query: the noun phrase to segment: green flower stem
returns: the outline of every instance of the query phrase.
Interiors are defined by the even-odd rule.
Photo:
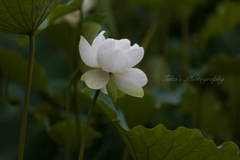
[[[66,160],[68,160],[70,155],[70,117],[69,119],[70,115],[70,102],[71,88],[72,84],[76,78],[79,72],[79,71],[77,68],[72,74],[69,81],[66,95],[66,109],[67,117],[66,115],[67,127],[67,132],[66,136],[67,134],[66,143]],[[77,127],[78,132],[80,133],[80,129],[81,128]],[[79,123],[78,124],[79,126]]]
[[[77,46],[79,45],[80,37],[79,35],[83,35],[82,24],[83,16],[82,5],[84,0],[81,1],[80,9],[80,13],[79,18],[80,16],[80,22],[79,20],[78,26],[73,36],[75,36],[74,43],[72,44],[74,44],[73,48],[75,49],[73,53],[74,53],[73,66],[73,68],[79,68],[79,48],[75,46]],[[76,124],[77,142],[79,149],[81,144],[81,139],[80,135],[81,131],[80,126],[80,119],[78,105],[78,79],[75,79],[73,86],[73,97],[72,102],[73,100],[74,111],[76,120]]]
[[[239,100],[239,96],[240,96],[238,88],[239,88],[239,76],[234,76],[236,75],[229,77],[230,81],[229,87],[230,87],[231,96],[233,101],[231,108],[232,116],[231,114],[232,120],[232,125],[233,137],[235,141],[238,145],[240,144],[240,140],[239,136],[240,132],[240,118],[239,113],[240,115]]]
[[[74,107],[74,112],[76,120],[76,125],[77,143],[80,148],[81,141],[80,140],[81,137],[80,136],[81,131],[80,128],[80,119],[77,100],[78,96],[78,93],[77,88],[78,80],[76,77],[79,70],[79,53],[78,46],[80,39],[80,33],[82,33],[82,6],[83,0],[81,1],[80,10],[80,20],[77,27],[70,30],[72,42],[72,49],[70,57],[70,70],[71,72],[74,71],[71,76],[68,86],[68,88],[66,96],[67,119],[67,128],[66,149],[66,160],[69,160],[70,154],[70,121],[69,119],[70,105]],[[71,93],[71,89],[73,85],[73,90]]]
[[[81,146],[80,150],[79,159],[77,160],[82,160],[84,152],[86,140],[87,138],[87,134],[91,118],[92,112],[93,114],[93,109],[96,102],[99,94],[100,92],[100,90],[97,90],[95,94],[94,98],[91,105],[89,109],[88,116],[85,128],[84,134],[83,134]]]
[[[7,78],[5,78],[5,97],[6,101],[9,101],[9,79]]]
[[[79,79],[77,78],[75,78],[73,82],[73,87],[72,96],[72,100],[71,98],[72,103],[71,103],[74,108],[74,110],[76,121],[76,125],[77,141],[78,146],[79,148],[81,143],[80,138],[81,140],[80,133],[80,119],[78,107],[78,83]],[[75,35],[75,38],[73,44],[74,44],[73,48],[75,49],[74,51],[74,55],[72,60],[73,64],[73,69],[79,69],[79,50],[77,46],[78,46],[80,39],[80,33],[79,31],[81,27],[80,23],[79,26],[75,32],[74,37]]]
[[[27,121],[28,111],[30,96],[32,80],[32,74],[34,61],[35,49],[35,42],[34,35],[29,35],[30,41],[30,53],[28,65],[27,76],[27,84],[26,88],[25,95],[24,105],[22,118],[21,133],[20,138],[19,149],[18,160],[23,160],[24,150],[25,135],[26,131]]]
[[[188,18],[184,18],[183,20],[182,18],[181,25],[181,29],[183,48],[183,58],[184,66],[186,70],[190,67],[191,62],[190,57],[190,43],[189,28],[189,20]]]
[[[2,75],[0,70],[0,98],[3,98],[3,94],[4,86],[3,73]]]
[[[76,125],[77,141],[78,143],[77,144],[79,148],[81,143],[80,136],[81,131],[80,128],[80,118],[79,114],[78,103],[77,104],[78,100],[77,101],[78,97],[78,85],[76,79],[73,86],[74,88],[73,96],[74,106],[74,110],[76,121]]]
[[[149,46],[149,45],[151,42],[154,36],[155,35],[159,25],[159,19],[158,17],[156,18],[155,19],[148,30],[145,36],[141,45],[145,50],[147,50]]]
[[[112,7],[111,9],[110,1],[106,0],[102,0],[101,3],[102,1],[102,10],[106,13],[104,14],[108,15],[106,19],[108,20],[106,20],[109,27],[110,33],[111,31],[111,36],[117,38],[119,37],[119,35],[116,22],[116,17],[114,15]]]

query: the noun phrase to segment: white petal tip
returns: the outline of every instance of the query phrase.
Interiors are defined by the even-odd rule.
[[[80,39],[80,43],[82,39],[85,39],[81,34]]]
[[[80,81],[85,81],[85,74],[83,74],[80,79],[82,80]]]
[[[134,95],[131,95],[135,97],[142,98],[144,96],[144,92],[140,92]]]
[[[108,93],[106,87],[106,86],[102,88],[101,91],[105,94],[107,95]]]
[[[102,31],[98,34],[103,34],[107,31]]]

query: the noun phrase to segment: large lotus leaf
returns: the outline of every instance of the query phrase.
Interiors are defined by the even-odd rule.
[[[31,34],[35,32],[36,30],[52,11],[57,5],[60,1],[61,0],[1,0],[0,3],[0,32],[5,32],[19,34]]]
[[[10,51],[6,51],[0,48],[0,69],[5,76],[12,81],[16,82],[22,85],[26,85],[27,71],[26,73],[27,69],[28,61],[22,58],[18,53]],[[33,75],[32,86],[33,88],[45,93],[49,91],[49,82],[45,71],[41,65],[39,63],[35,62],[34,64]]]
[[[213,141],[205,139],[202,135],[199,130],[195,129],[191,129],[180,127],[173,131],[168,130],[161,124],[151,129],[145,128],[142,126],[138,126],[129,131],[123,130],[117,121],[115,124],[117,126],[120,133],[126,144],[127,145],[134,160],[180,160],[203,160],[201,159],[210,160],[240,160],[239,151],[237,145],[231,142],[225,142],[221,147],[216,147]]]
[[[221,33],[225,33],[234,30],[240,20],[240,12],[239,7],[240,9],[240,3],[238,2],[224,1],[217,6],[216,13],[208,17],[206,24],[202,32],[194,36],[194,43],[198,45],[200,48],[204,48],[210,38],[216,35]]]
[[[98,99],[97,102],[99,108],[105,112],[113,123],[117,128],[121,136],[128,148],[134,160],[147,160],[145,159],[154,160],[174,160],[178,159],[187,160],[200,160],[204,159],[209,160],[215,159],[220,160],[240,160],[239,154],[239,150],[236,144],[231,142],[227,142],[220,146],[221,147],[216,147],[213,141],[205,139],[202,135],[199,130],[195,129],[191,129],[180,127],[174,131],[171,131],[167,129],[161,124],[151,129],[144,128],[143,126],[137,126],[132,129],[127,131],[121,126],[120,121],[116,112],[102,99]],[[90,97],[90,91],[84,92],[86,96]]]
[[[35,34],[36,35],[40,33],[41,33],[41,31],[45,29],[49,26],[57,22],[61,22],[61,17],[65,16],[65,15],[74,11],[80,8],[81,4],[81,0],[72,0],[66,4],[66,2],[63,3],[61,0],[61,2],[49,16],[36,31]],[[29,40],[28,36],[22,35],[16,35],[16,36],[19,40],[19,45],[23,47],[24,46],[29,42]],[[70,34],[71,33],[59,31],[60,30],[63,28],[58,29],[57,29],[58,35],[65,36],[66,36],[66,33],[68,37]],[[59,32],[63,33],[61,34],[59,34]],[[57,27],[59,28],[59,26]],[[65,39],[66,41],[66,38]]]

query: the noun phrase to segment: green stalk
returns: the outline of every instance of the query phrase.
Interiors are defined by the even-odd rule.
[[[67,123],[67,127],[66,150],[66,160],[69,160],[70,154],[70,142],[69,144],[70,138],[70,122],[69,118],[70,110],[70,105],[71,105],[74,107],[74,112],[76,120],[76,125],[77,143],[80,148],[80,142],[81,144],[80,137],[80,120],[78,107],[77,102],[78,93],[77,90],[77,85],[78,79],[76,79],[77,74],[79,70],[78,71],[79,61],[79,54],[78,47],[77,47],[80,40],[80,33],[82,33],[82,18],[83,20],[82,13],[82,6],[83,0],[81,1],[80,10],[80,16],[79,14],[80,20],[76,28],[72,28],[70,31],[71,35],[71,39],[73,40],[72,45],[73,43],[70,59],[70,72],[73,72],[70,78],[66,95],[66,106],[67,118],[66,116]],[[73,84],[73,93],[71,93],[71,87]],[[70,104],[70,101],[72,101],[72,103]],[[72,100],[71,98],[72,96]]]
[[[80,12],[80,16],[79,14],[80,20],[75,34],[73,34],[75,37],[75,42],[73,47],[75,49],[74,51],[73,68],[76,68],[78,71],[79,65],[79,48],[74,46],[78,46],[80,40],[80,36],[78,35],[83,35],[82,23],[83,17],[82,5],[84,0],[81,1]],[[74,86],[73,95],[73,100],[72,98],[74,109],[75,109],[74,111],[76,120],[76,124],[77,142],[79,149],[81,144],[81,140],[80,133],[81,133],[80,126],[80,119],[78,105],[78,79],[75,79],[74,81],[73,88]]]
[[[182,18],[181,25],[182,38],[183,52],[183,56],[184,68],[186,72],[189,68],[191,63],[190,46],[190,42],[189,27],[189,20],[188,18],[184,18],[183,20]]]
[[[147,50],[149,46],[149,45],[154,37],[155,33],[156,34],[159,24],[159,19],[156,19],[159,17],[156,17],[152,23],[145,36],[141,45],[145,50]]]
[[[90,106],[87,120],[84,132],[82,139],[82,141],[80,150],[79,159],[77,160],[82,160],[84,152],[86,140],[87,138],[87,134],[91,118],[92,112],[93,114],[93,109],[96,102],[99,94],[100,92],[100,90],[97,90],[96,92],[93,100],[91,106]]]
[[[8,103],[9,100],[9,82],[8,78],[5,78],[5,98]]]
[[[77,102],[78,96],[78,89],[77,91],[78,87],[76,79],[73,86],[74,88],[73,95],[73,99],[74,105],[73,103],[74,109],[74,110],[76,121],[76,126],[77,140],[77,144],[79,148],[81,143],[80,136],[80,120],[79,111],[77,103],[78,101]]]
[[[71,76],[69,81],[66,95],[66,109],[67,117],[66,115],[67,126],[67,130],[66,145],[66,160],[69,160],[70,154],[70,131],[69,133],[70,129],[70,117],[69,119],[70,115],[70,101],[71,89],[72,83],[73,83],[75,79],[78,74],[78,69],[76,69]]]
[[[76,126],[77,142],[79,149],[80,147],[81,142],[80,139],[80,119],[78,107],[78,80],[80,79],[76,78],[75,78],[73,82],[73,86],[72,99],[72,103],[71,103],[74,108],[74,112],[76,120]],[[72,61],[73,63],[73,69],[79,70],[79,51],[77,46],[78,46],[80,39],[80,31],[82,27],[81,28],[81,23],[79,23],[79,26],[75,32],[74,36],[74,43],[73,41],[74,47],[73,45],[74,50],[73,53],[74,53]],[[80,22],[82,21],[80,18]]]
[[[28,65],[27,76],[27,84],[26,88],[25,95],[24,105],[22,118],[21,133],[20,138],[19,149],[18,160],[23,160],[24,150],[25,135],[26,131],[27,121],[28,111],[30,96],[32,80],[32,74],[34,61],[35,49],[35,42],[34,35],[29,35],[30,41],[30,52]]]
[[[4,98],[3,97],[4,83],[3,79],[3,75],[1,74],[1,70],[0,72],[0,98]]]
[[[232,109],[231,108],[232,116],[231,114],[232,119],[233,137],[235,141],[237,144],[238,145],[240,144],[240,140],[239,136],[240,132],[239,125],[240,127],[240,119],[239,115],[240,111],[239,104],[239,92],[238,90],[239,86],[238,84],[239,80],[239,76],[234,76],[236,75],[229,77],[230,79],[230,85],[229,85],[231,93],[231,96],[233,100]]]

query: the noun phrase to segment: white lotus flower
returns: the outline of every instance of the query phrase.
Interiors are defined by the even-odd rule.
[[[137,97],[143,97],[144,93],[142,87],[145,86],[148,80],[144,72],[136,68],[132,68],[142,60],[144,53],[144,49],[136,44],[130,47],[130,41],[126,39],[117,40],[113,39],[105,39],[104,35],[105,31],[102,31],[94,40],[91,46],[84,37],[81,36],[79,47],[80,53],[81,58],[86,65],[95,69],[88,71],[82,75],[81,80],[85,82],[88,87],[92,89],[101,89],[102,93],[108,94],[108,92],[110,96],[115,102],[117,97],[117,87],[122,91],[130,95]]]

